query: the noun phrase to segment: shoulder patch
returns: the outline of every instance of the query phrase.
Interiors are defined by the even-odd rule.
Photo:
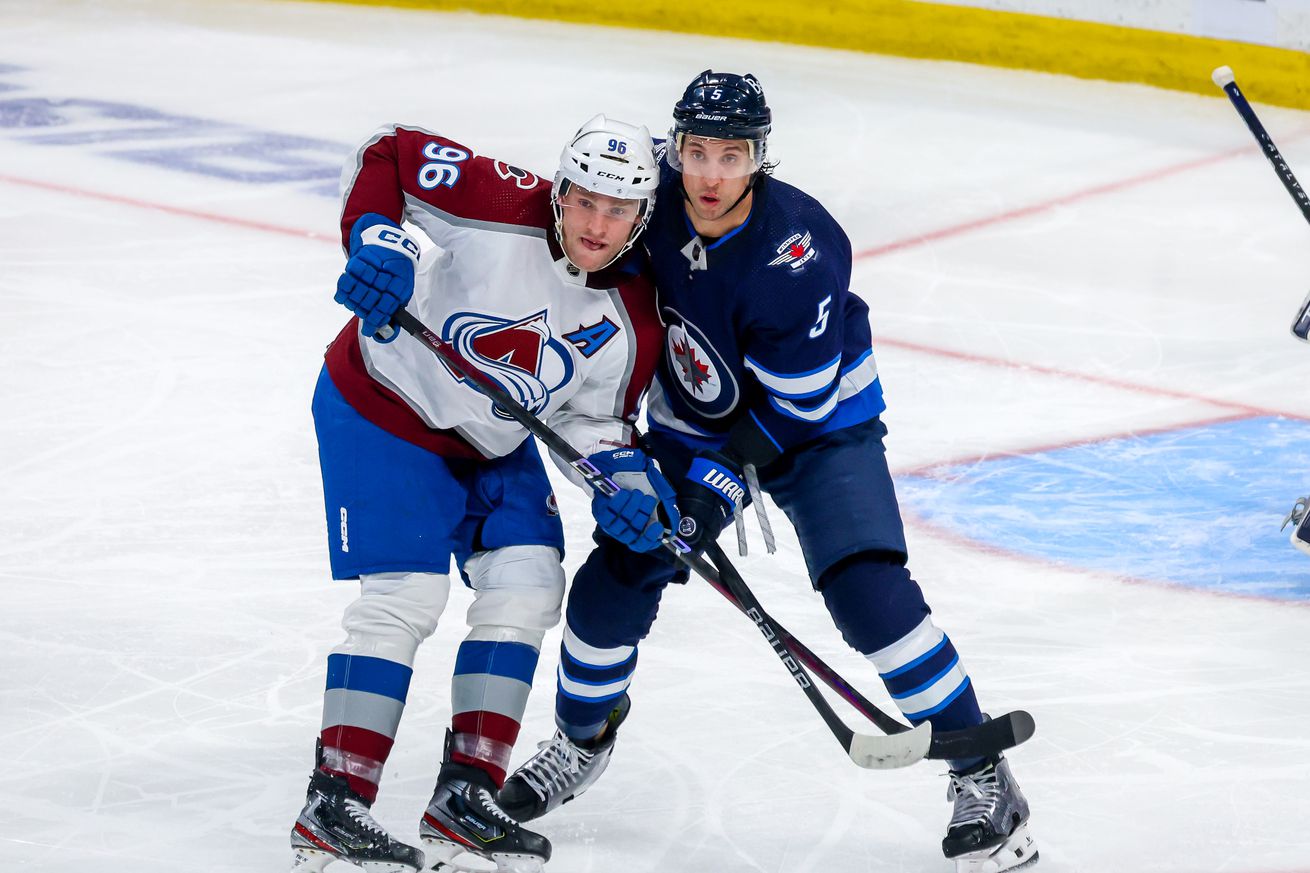
[[[817,255],[817,251],[812,244],[812,234],[808,230],[792,234],[775,249],[776,256],[769,262],[768,266],[786,266],[795,272],[801,272]]]
[[[507,181],[513,180],[520,189],[528,190],[536,186],[540,179],[534,174],[500,160],[495,160],[493,164],[494,170],[501,179]]]

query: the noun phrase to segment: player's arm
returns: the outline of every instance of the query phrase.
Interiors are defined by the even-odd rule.
[[[406,221],[418,226],[434,243],[445,248],[455,247],[461,230],[488,223],[531,224],[538,219],[536,197],[506,196],[507,191],[523,194],[541,185],[537,176],[480,155],[450,138],[412,126],[391,125],[378,130],[359,147],[343,168],[341,234],[348,261],[338,286],[337,299],[362,319],[362,329],[371,336],[412,296],[414,272],[419,260],[419,245],[402,226]]]
[[[635,424],[643,397],[653,378],[663,341],[663,329],[655,313],[653,289],[642,278],[621,285],[618,301],[625,311],[613,322],[609,318],[565,336],[581,354],[593,360],[586,380],[560,410],[550,417],[549,424],[619,486],[619,493],[608,496],[593,494],[592,511],[602,531],[638,552],[657,548],[666,527],[675,526],[679,517],[672,488],[654,462],[635,446]],[[586,486],[574,469],[554,458],[561,470],[579,485]]]
[[[745,466],[765,467],[789,448],[815,436],[836,410],[840,398],[841,364],[844,339],[840,314],[832,311],[846,280],[830,270],[814,269],[798,276],[766,277],[756,301],[757,318],[749,323],[743,347],[746,365],[761,388],[736,420],[723,447],[717,452],[702,452],[693,459],[686,481],[679,484],[677,501],[684,518],[683,537],[694,545],[708,532],[711,540],[746,495]]]

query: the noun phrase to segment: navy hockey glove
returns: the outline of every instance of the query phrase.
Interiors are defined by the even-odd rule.
[[[677,504],[683,514],[677,531],[682,540],[698,552],[716,539],[737,506],[743,504],[746,491],[741,470],[725,456],[716,451],[695,455],[677,498]]]
[[[623,448],[591,454],[588,459],[620,488],[619,492],[609,496],[595,492],[592,502],[592,512],[599,526],[606,534],[637,552],[647,552],[659,547],[667,526],[676,524],[679,514],[673,489],[652,461],[638,448]]]
[[[392,341],[401,331],[395,330],[384,340],[376,337],[377,331],[389,323],[395,312],[406,304],[413,295],[415,271],[419,257],[419,247],[396,223],[378,213],[367,213],[356,221],[351,233],[348,262],[337,284],[336,301],[344,305],[362,320],[361,328],[364,334],[384,342]]]

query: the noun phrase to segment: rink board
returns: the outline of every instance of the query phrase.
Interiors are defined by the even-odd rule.
[[[999,549],[1130,578],[1175,583],[1224,593],[1310,601],[1310,559],[1288,545],[1288,532],[1278,529],[1292,503],[1308,486],[1302,474],[1310,467],[1310,422],[1267,417],[1252,418],[1079,444],[1036,453],[991,458],[933,469],[929,474],[902,478],[898,488],[904,504],[920,517],[959,536]]]

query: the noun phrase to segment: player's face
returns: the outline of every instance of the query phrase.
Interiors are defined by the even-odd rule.
[[[627,242],[640,215],[642,201],[617,198],[593,192],[571,184],[559,200],[562,210],[562,245],[570,261],[581,269],[590,272],[608,265]]]
[[[710,139],[688,136],[683,139],[679,153],[683,184],[687,194],[689,207],[703,221],[715,221],[724,217],[732,209],[749,185],[751,175],[756,168],[749,143],[741,140]]]

